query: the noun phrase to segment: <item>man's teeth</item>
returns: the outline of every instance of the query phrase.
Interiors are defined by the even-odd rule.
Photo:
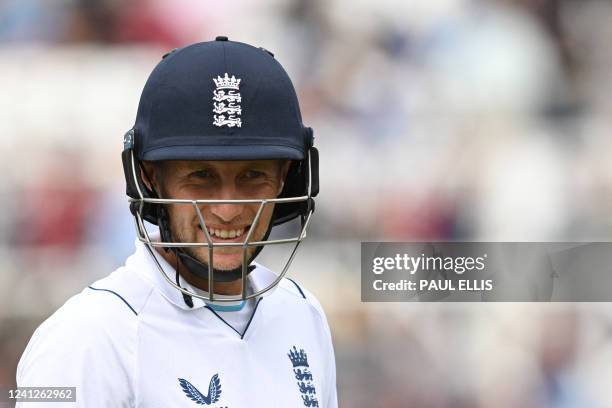
[[[229,230],[223,229],[216,229],[210,228],[209,231],[210,235],[213,236],[224,239],[231,238],[239,237],[240,236],[244,233],[244,229]]]

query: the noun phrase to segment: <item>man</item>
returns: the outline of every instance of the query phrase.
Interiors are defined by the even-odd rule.
[[[186,407],[199,405],[219,407],[336,407],[335,362],[329,329],[323,311],[314,296],[294,282],[283,277],[301,240],[314,209],[313,197],[318,193],[318,160],[311,129],[303,126],[296,94],[286,73],[269,51],[219,37],[215,41],[195,44],[166,54],[151,74],[143,90],[134,127],[124,137],[123,161],[131,210],[137,226],[137,250],[121,268],[77,294],[38,328],[22,356],[17,373],[18,386],[76,386],[76,402],[64,406],[97,407]],[[279,275],[252,261],[264,246],[271,243],[293,245],[289,260]],[[301,227],[298,237],[268,240],[272,226],[299,219]],[[159,234],[149,233],[146,221],[159,225]]]

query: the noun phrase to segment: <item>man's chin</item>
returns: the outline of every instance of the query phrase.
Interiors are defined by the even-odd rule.
[[[223,265],[214,264],[213,266],[214,270],[223,273],[223,272],[227,272],[234,271],[234,270],[242,268],[242,263],[238,264],[229,265],[221,264]]]
[[[237,257],[235,256],[231,257],[234,259],[223,260],[218,258],[225,258],[218,255],[213,257],[214,262],[213,265],[214,270],[218,272],[228,272],[236,270],[242,268],[242,256]],[[193,257],[206,266],[210,265],[208,259],[203,259],[203,257]]]
[[[221,262],[214,262],[213,267],[213,268],[216,272],[220,272],[220,273],[233,271],[242,268],[242,262],[227,263]],[[199,258],[196,258],[199,262],[207,267],[208,267],[209,263],[208,260],[204,260]]]
[[[213,254],[213,266],[215,270],[222,271],[229,271],[237,269],[242,267],[242,253],[238,254],[222,254]],[[204,263],[208,263],[207,259]]]

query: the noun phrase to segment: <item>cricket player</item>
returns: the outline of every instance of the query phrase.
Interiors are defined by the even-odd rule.
[[[123,266],[70,299],[37,329],[18,363],[17,380],[18,387],[76,387],[76,402],[52,402],[51,407],[232,407],[337,407],[335,362],[330,331],[323,311],[316,298],[299,284],[284,277],[314,210],[314,198],[318,191],[318,156],[311,129],[303,126],[297,98],[289,77],[270,51],[219,37],[214,41],[193,44],[166,54],[150,75],[142,93],[134,126],[124,136],[123,162],[130,205],[137,231],[136,249]],[[289,245],[291,257],[278,274],[253,261],[264,245]],[[270,240],[271,228],[291,220],[301,225],[297,237]],[[18,406],[44,407],[41,403],[20,402]],[[150,232],[150,224],[157,224],[159,232]]]

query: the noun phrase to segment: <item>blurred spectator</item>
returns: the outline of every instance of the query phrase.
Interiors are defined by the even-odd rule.
[[[14,243],[20,246],[57,247],[69,251],[77,251],[84,242],[87,223],[93,218],[94,214],[95,193],[81,177],[82,162],[78,156],[57,153],[50,158],[44,175],[31,186],[25,186],[19,197],[20,204],[18,212],[14,216],[17,221],[14,227]]]
[[[0,41],[5,42],[57,42],[63,39],[64,28],[67,24],[69,8],[65,2],[51,2],[44,0],[4,0],[0,5]]]

